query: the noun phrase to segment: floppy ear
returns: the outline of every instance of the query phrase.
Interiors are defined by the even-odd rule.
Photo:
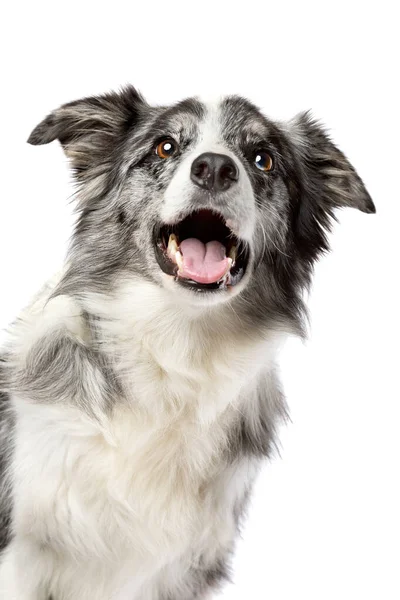
[[[132,85],[123,88],[119,93],[113,92],[98,96],[89,97],[65,104],[51,113],[35,127],[28,139],[28,143],[35,145],[46,144],[58,139],[63,147],[66,154],[70,159],[77,175],[83,175],[91,167],[107,161],[121,138],[137,120],[141,108],[145,107],[145,101]]]
[[[293,228],[296,245],[303,258],[311,262],[315,260],[321,252],[325,252],[330,248],[326,232],[330,230],[331,222],[335,217],[334,209],[346,206],[356,208],[366,213],[375,213],[375,207],[361,179],[345,156],[332,142],[323,128],[306,112],[299,115],[293,119],[289,125],[290,136],[296,159],[296,184],[292,186],[295,190],[298,201],[294,208]]]
[[[292,131],[295,135],[297,151],[300,155],[303,169],[305,191],[319,195],[319,200],[329,209],[346,206],[356,208],[366,213],[375,213],[375,206],[361,179],[345,156],[333,143],[324,129],[316,120],[312,118],[308,111],[297,116],[291,123]]]

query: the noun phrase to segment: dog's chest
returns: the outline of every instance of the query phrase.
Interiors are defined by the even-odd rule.
[[[50,539],[60,552],[73,550],[77,557],[103,554],[105,558],[117,557],[135,548],[142,555],[173,554],[200,536],[201,531],[208,527],[221,501],[219,494],[220,476],[228,467],[223,451],[224,440],[234,415],[227,414],[218,422],[202,426],[194,423],[192,414],[177,416],[168,425],[148,415],[139,414],[129,407],[116,410],[106,436],[95,426],[84,420],[73,409],[61,408],[35,407],[35,416],[25,404],[24,414],[20,413],[16,459],[16,475],[17,521],[22,529],[28,529],[46,544]],[[30,491],[31,481],[40,478],[42,491],[33,497]],[[23,464],[23,473],[18,467]]]
[[[84,415],[82,408],[58,404],[34,404],[15,398],[18,415],[18,425],[15,463],[15,522],[22,533],[29,532],[44,547],[51,546],[58,556],[66,557],[67,562],[102,565],[105,582],[120,564],[119,582],[113,581],[112,587],[118,587],[128,573],[143,573],[147,576],[182,556],[196,560],[217,557],[219,548],[229,547],[235,535],[235,510],[240,505],[257,467],[257,461],[232,456],[230,452],[231,434],[246,409],[246,397],[257,384],[257,374],[267,358],[266,347],[217,327],[211,332],[198,327],[190,327],[185,320],[166,318],[162,314],[153,321],[133,318],[130,326],[115,330],[115,320],[110,319],[112,330],[102,331],[101,346],[113,367],[120,385],[121,396],[114,399],[111,414],[100,413],[98,422]],[[72,589],[74,578],[65,565],[64,589]],[[41,489],[32,498],[31,489],[33,481],[41,481]],[[93,392],[98,392],[97,383],[92,381]]]
[[[199,539],[221,518],[231,524],[231,514],[246,485],[231,466],[232,457],[229,453],[232,432],[245,409],[243,391],[250,394],[257,383],[257,373],[265,362],[265,346],[236,336],[229,337],[226,330],[205,331],[197,325],[191,327],[186,320],[160,318],[153,323],[139,319],[140,327],[124,337],[113,334],[118,343],[118,351],[114,356],[114,366],[121,384],[124,401],[116,404],[108,432],[110,438],[106,444],[101,439],[92,451],[100,455],[87,463],[97,471],[90,476],[104,493],[104,502],[110,512],[109,519],[118,527],[123,522],[123,535],[117,534],[128,543],[140,544],[142,552],[154,553],[163,549],[163,554],[179,552],[186,545],[193,547],[193,540]],[[99,496],[93,486],[94,503]]]
[[[235,508],[242,500],[250,481],[254,476],[256,465],[246,461],[232,465],[223,452],[224,439],[234,414],[227,413],[216,423],[199,426],[189,413],[176,418],[169,426],[160,427],[160,422],[147,416],[140,417],[131,407],[116,411],[106,440],[96,427],[82,421],[74,411],[64,408],[41,411],[42,407],[35,407],[40,413],[33,418],[26,406],[25,417],[20,419],[16,460],[16,523],[22,532],[27,532],[64,559],[59,589],[73,589],[77,563],[94,569],[93,582],[102,579],[104,589],[118,589],[128,583],[134,591],[141,581],[137,574],[131,582],[132,573],[143,575],[143,583],[167,565],[179,561],[214,560],[221,548],[229,548],[236,532]],[[31,482],[40,478],[41,490],[32,497]],[[24,472],[19,471],[18,465],[23,465]]]

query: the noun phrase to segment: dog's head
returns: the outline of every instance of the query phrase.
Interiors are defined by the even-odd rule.
[[[120,92],[80,100],[65,105],[52,113],[34,129],[29,139],[30,144],[45,144],[58,138],[70,160],[79,184],[79,217],[71,250],[69,271],[64,282],[66,290],[78,292],[83,287],[101,290],[114,285],[116,279],[141,277],[163,287],[181,301],[199,305],[208,305],[241,298],[242,305],[254,303],[262,310],[274,308],[284,316],[294,316],[302,288],[308,284],[313,262],[327,247],[326,233],[335,208],[349,205],[371,214],[375,208],[361,180],[346,158],[334,145],[320,126],[305,112],[286,124],[277,124],[266,118],[254,105],[240,97],[228,97],[215,104],[205,104],[196,99],[189,99],[171,107],[152,107],[130,86]]]

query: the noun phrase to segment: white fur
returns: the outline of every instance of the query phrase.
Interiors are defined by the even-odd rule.
[[[280,339],[276,336],[256,339],[230,330],[229,305],[204,310],[195,318],[191,308],[178,303],[167,291],[151,284],[132,282],[121,284],[114,297],[87,295],[79,308],[70,298],[62,297],[47,302],[52,287],[48,287],[24,314],[14,332],[15,360],[23,361],[29,349],[39,337],[53,328],[63,328],[84,343],[88,336],[82,316],[83,308],[100,317],[99,341],[112,360],[123,387],[123,396],[111,415],[99,422],[87,417],[78,407],[32,403],[29,399],[14,395],[12,399],[17,415],[16,450],[12,466],[14,489],[14,540],[7,550],[0,567],[0,598],[10,600],[46,600],[49,589],[56,600],[157,600],[160,582],[170,582],[171,588],[178,582],[187,561],[187,568],[203,555],[213,559],[221,549],[230,547],[236,534],[232,507],[242,496],[258,470],[258,460],[252,458],[227,468],[221,453],[230,426],[246,408],[239,392],[246,383],[247,390],[257,386],[259,374],[272,366]]]
[[[231,228],[237,237],[250,243],[253,239],[255,224],[255,202],[250,201],[254,196],[252,186],[247,173],[243,165],[236,155],[223,143],[221,131],[220,104],[210,104],[207,108],[206,116],[199,127],[199,138],[196,145],[181,162],[165,193],[165,198],[161,217],[164,222],[174,222],[190,202],[195,187],[190,177],[190,171],[193,161],[204,152],[214,152],[227,155],[233,160],[239,170],[238,182],[228,194],[248,199],[248,202],[236,205],[237,210],[234,222],[230,223]]]

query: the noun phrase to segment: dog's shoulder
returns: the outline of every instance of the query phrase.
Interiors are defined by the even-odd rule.
[[[93,328],[90,318],[85,312],[78,300],[71,296],[54,294],[59,278],[55,278],[41,290],[28,307],[24,309],[11,327],[6,349],[8,358],[7,365],[7,388],[16,402],[20,398],[24,398],[35,404],[71,404],[94,416],[105,413],[111,396],[115,393],[115,380],[102,353],[93,344]]]
[[[7,344],[10,348],[10,358],[23,361],[37,345],[45,346],[52,337],[64,335],[74,339],[83,341],[85,336],[85,325],[83,312],[76,300],[72,296],[54,294],[60,276],[57,276],[44,285],[27,307],[23,309],[10,329],[10,336]]]

